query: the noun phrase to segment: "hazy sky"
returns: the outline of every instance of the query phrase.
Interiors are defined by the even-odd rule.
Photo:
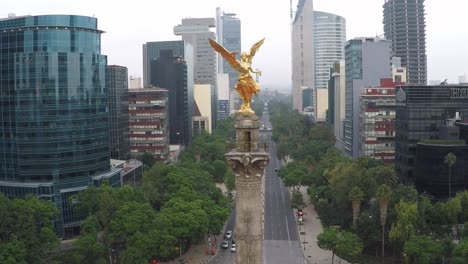
[[[93,16],[97,17],[99,29],[106,31],[102,36],[102,53],[108,56],[108,63],[127,66],[131,75],[142,76],[142,44],[149,41],[177,40],[181,39],[173,34],[173,27],[181,22],[181,18],[194,17],[215,17],[216,6],[223,10],[236,13],[242,22],[242,49],[247,51],[253,43],[261,38],[266,37],[265,43],[254,59],[254,67],[263,70],[261,80],[262,86],[274,88],[289,87],[291,82],[290,35],[290,2],[286,0],[205,0],[135,0],[131,1],[107,0],[2,0],[0,17],[7,17],[8,13],[19,15],[70,14]],[[448,79],[457,83],[459,75],[468,74],[468,4],[468,0],[426,0],[427,49],[428,61],[428,80]],[[314,0],[315,10],[337,14],[346,18],[347,38],[375,36],[383,34],[382,17],[382,6],[385,0]],[[294,9],[298,0],[293,0]]]

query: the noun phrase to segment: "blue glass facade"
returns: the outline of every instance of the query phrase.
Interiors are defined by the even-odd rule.
[[[101,31],[97,29],[97,18],[67,15],[46,15],[18,17],[0,20],[0,189],[10,197],[17,197],[29,193],[34,193],[56,202],[60,209],[64,209],[67,202],[65,193],[70,193],[94,183],[93,177],[102,178],[103,174],[112,181],[120,172],[110,173],[109,130],[107,94],[105,80],[106,57],[100,54],[100,37]],[[66,225],[73,216],[64,216],[63,210],[58,226]]]
[[[222,43],[225,48],[231,52],[238,51],[237,58],[240,61],[241,45],[241,21],[237,18],[235,14],[231,13],[224,13],[222,17],[222,30],[223,34],[222,39]],[[239,73],[231,67],[228,62],[223,61],[223,73],[229,74],[229,89],[230,93],[233,91],[239,77]],[[237,94],[234,91],[234,98],[231,97],[230,100],[234,99],[233,106],[234,104],[234,109],[239,109],[241,102]]]

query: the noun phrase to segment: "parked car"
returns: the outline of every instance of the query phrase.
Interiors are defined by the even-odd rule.
[[[232,252],[236,252],[236,244],[232,244],[230,252],[231,251]]]
[[[226,240],[227,239],[230,239],[232,236],[232,231],[230,230],[228,230],[225,235]]]
[[[222,248],[225,249],[229,248],[229,241],[228,240],[224,240],[222,244]]]

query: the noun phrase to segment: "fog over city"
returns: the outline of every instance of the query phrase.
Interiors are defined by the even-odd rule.
[[[18,15],[72,14],[98,17],[99,29],[106,31],[102,36],[102,53],[108,56],[108,65],[115,64],[128,67],[130,75],[142,76],[142,44],[151,41],[177,40],[181,38],[173,34],[173,27],[181,23],[181,18],[194,17],[215,17],[216,7],[220,7],[223,11],[236,13],[242,24],[242,49],[247,51],[253,43],[265,36],[266,40],[254,61],[254,67],[263,70],[261,81],[263,86],[275,88],[287,88],[291,86],[290,1],[285,0],[277,1],[258,0],[254,1],[238,0],[213,0],[195,1],[191,0],[159,1],[136,0],[132,1],[93,1],[89,0],[73,1],[51,0],[18,0],[3,2],[0,17],[7,17],[10,12]],[[464,0],[426,0],[426,9],[428,72],[428,80],[442,80],[447,79],[451,82],[458,82],[458,76],[468,73],[468,51],[466,47],[468,40],[468,17],[465,13],[468,8],[468,2]],[[382,14],[382,6],[385,0],[315,0],[313,9],[343,16],[346,20],[347,40],[356,37],[383,35]],[[298,1],[293,1],[294,12]]]

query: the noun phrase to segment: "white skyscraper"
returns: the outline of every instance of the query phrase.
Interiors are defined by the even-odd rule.
[[[328,86],[328,82],[330,78],[330,69],[333,67],[334,63],[344,60],[344,48],[346,40],[346,25],[345,18],[337,15],[318,11],[314,11],[314,39],[315,61],[315,89],[326,89]]]
[[[303,112],[302,99],[302,92],[303,87],[311,88],[315,88],[315,77],[314,34],[314,23],[313,0],[299,0],[296,13],[292,22],[292,85],[293,109],[297,109],[299,112]]]

